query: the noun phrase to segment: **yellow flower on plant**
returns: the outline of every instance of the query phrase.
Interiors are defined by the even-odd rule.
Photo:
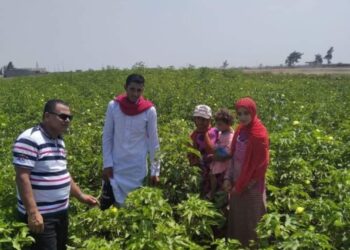
[[[111,212],[114,214],[118,213],[117,212],[117,208],[113,206],[113,207],[110,208]]]
[[[303,207],[297,207],[295,211],[296,214],[300,214],[304,212],[305,208]]]
[[[300,122],[296,120],[294,122],[293,120],[293,125],[296,126],[300,124]]]

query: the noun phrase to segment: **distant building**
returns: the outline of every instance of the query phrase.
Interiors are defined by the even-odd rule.
[[[6,77],[12,77],[23,76],[36,75],[43,74],[47,74],[47,73],[46,69],[42,68],[34,69],[28,69],[24,68],[20,69],[21,68],[17,68],[13,69],[5,69],[3,72],[3,76]]]
[[[46,74],[48,73],[45,68],[15,68],[12,63],[11,61],[8,66],[4,66],[1,70],[3,77],[9,77],[26,76],[35,75]]]
[[[311,66],[315,66],[318,64],[314,61],[309,61],[311,62],[306,62],[305,61],[306,65]]]

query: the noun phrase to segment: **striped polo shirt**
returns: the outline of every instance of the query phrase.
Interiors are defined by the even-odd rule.
[[[64,211],[68,209],[69,203],[70,186],[71,180],[70,175],[67,170],[67,165],[65,145],[63,139],[60,137],[55,139],[50,137],[40,124],[23,132],[17,139],[13,146],[13,164],[17,167],[25,168],[30,170],[30,180],[35,201],[40,212],[43,216],[49,215]],[[18,209],[21,214],[26,214],[25,208],[18,191],[18,186],[17,189]]]

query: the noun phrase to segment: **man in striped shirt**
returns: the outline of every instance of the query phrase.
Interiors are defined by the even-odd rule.
[[[66,249],[68,230],[68,215],[67,211],[69,204],[69,196],[70,194],[82,202],[91,205],[97,205],[97,199],[92,196],[83,193],[74,181],[67,170],[66,152],[62,134],[67,131],[69,124],[73,117],[67,104],[61,100],[49,100],[45,105],[42,122],[38,125],[23,132],[17,139],[13,147],[13,163],[15,167],[16,174],[18,209],[23,220],[27,222],[30,230],[36,242],[31,249]]]

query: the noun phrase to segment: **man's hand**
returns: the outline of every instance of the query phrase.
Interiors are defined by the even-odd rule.
[[[113,167],[108,167],[103,169],[102,177],[104,181],[109,182],[109,180],[113,178]]]
[[[78,200],[83,203],[90,205],[90,206],[94,206],[99,205],[99,203],[98,199],[92,196],[87,194],[81,193],[79,196]]]
[[[80,190],[79,186],[77,185],[73,179],[72,175],[71,178],[71,195],[78,199],[81,202],[92,206],[99,205],[98,199],[90,195],[86,194]]]
[[[152,176],[151,175],[150,180],[151,185],[156,186],[160,181],[159,176]]]
[[[36,233],[36,234],[41,233],[44,231],[44,224],[42,215],[38,212],[40,211],[34,211],[36,212],[28,213],[28,226],[31,232]]]

